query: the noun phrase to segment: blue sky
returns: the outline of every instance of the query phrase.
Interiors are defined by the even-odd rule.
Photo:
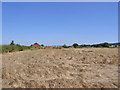
[[[2,10],[2,44],[8,44],[13,40],[17,43],[24,45],[30,45],[36,42],[40,44],[49,45],[62,45],[64,44],[71,45],[76,42],[76,43],[81,44],[89,44],[107,42],[113,43],[118,41],[118,3],[116,2],[69,2],[55,2],[35,2],[37,3],[31,2],[32,3],[26,2],[17,2],[19,3],[12,2],[4,3],[1,5],[3,5]]]

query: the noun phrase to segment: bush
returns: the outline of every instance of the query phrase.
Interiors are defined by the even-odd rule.
[[[18,51],[23,51],[23,47],[22,46],[18,46]]]
[[[79,46],[77,43],[74,43],[72,46],[75,48]]]
[[[41,44],[42,47],[45,47],[43,46],[45,45]]]
[[[104,47],[108,47],[111,46],[107,43],[100,44]]]
[[[11,45],[15,45],[14,41],[12,40],[13,41],[9,44]]]
[[[30,49],[30,46],[22,46],[18,44],[14,45],[2,45],[2,51],[1,49],[2,53],[13,52],[18,51],[22,51],[28,49]]]
[[[64,43],[63,48],[70,48],[65,44]]]
[[[102,43],[100,44],[96,44],[90,45],[93,47],[110,47],[110,44],[108,43]]]

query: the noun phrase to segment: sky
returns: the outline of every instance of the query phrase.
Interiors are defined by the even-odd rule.
[[[101,43],[105,42],[114,43],[118,42],[118,3],[116,2],[3,2],[2,5],[2,44],[8,44],[13,40],[14,40],[16,44],[26,45],[30,45],[36,43],[47,45],[61,45],[65,44],[68,45],[72,45],[73,43],[84,44],[90,44]]]

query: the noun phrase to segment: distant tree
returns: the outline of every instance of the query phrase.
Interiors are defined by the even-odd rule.
[[[64,43],[63,48],[67,48],[69,47],[65,44]]]
[[[96,44],[90,45],[93,47],[109,47],[111,45],[109,43],[105,42],[106,43]]]
[[[87,47],[89,45],[82,44],[81,47]]]
[[[40,45],[44,47],[44,45],[42,44]]]
[[[15,45],[14,41],[12,40],[13,41],[9,44],[11,45]]]
[[[102,45],[100,44],[95,44],[91,45],[91,47],[102,47]]]
[[[109,47],[110,46],[109,43],[106,42],[101,45],[104,47]]]
[[[16,46],[22,46],[20,44],[16,44]]]
[[[74,43],[72,46],[75,48],[79,46],[77,43]]]

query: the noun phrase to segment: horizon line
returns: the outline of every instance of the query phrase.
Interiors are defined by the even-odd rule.
[[[115,44],[115,43],[120,43],[120,42],[114,42],[114,43],[110,43],[110,42],[100,42],[100,43],[85,44],[85,43],[84,44],[79,44],[79,43],[75,42],[72,44],[77,43],[78,45],[94,45],[94,44],[102,44],[102,43]],[[61,45],[60,43],[59,45],[45,45],[42,43],[40,45],[42,45],[43,44],[44,46],[63,46],[65,44],[65,45],[67,45],[67,46],[71,46],[71,45],[68,45],[64,43],[64,44]],[[30,46],[38,42],[36,42],[30,45],[24,45],[24,46]],[[10,44],[0,44],[0,45],[10,45]],[[23,45],[23,44],[19,44],[19,43],[17,43],[14,45],[19,44],[19,45]],[[38,44],[39,44],[39,43]]]

